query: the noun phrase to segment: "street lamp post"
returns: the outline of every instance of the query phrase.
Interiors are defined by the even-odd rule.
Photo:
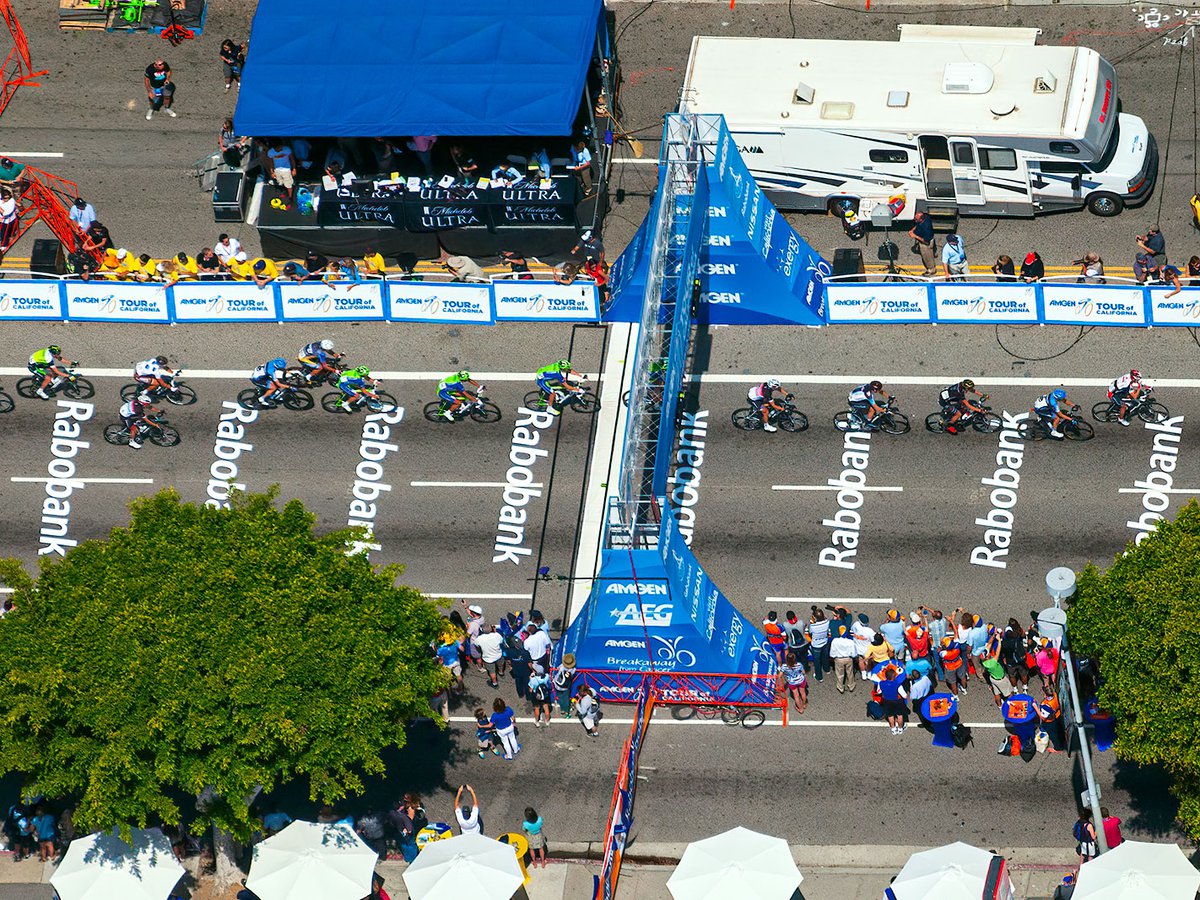
[[[1048,638],[1062,637],[1060,665],[1065,667],[1072,711],[1080,747],[1080,755],[1097,838],[1098,852],[1103,853],[1109,850],[1104,833],[1103,818],[1100,808],[1100,791],[1092,765],[1090,744],[1084,723],[1082,705],[1080,701],[1073,660],[1071,656],[1067,634],[1067,616],[1060,603],[1075,594],[1076,582],[1074,571],[1066,567],[1058,567],[1049,571],[1046,577],[1047,590],[1055,605],[1043,611],[1038,616],[1039,633]]]

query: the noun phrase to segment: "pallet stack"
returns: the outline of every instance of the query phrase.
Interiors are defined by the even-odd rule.
[[[107,29],[109,22],[110,12],[108,0],[60,0],[60,28],[69,30],[78,29]]]

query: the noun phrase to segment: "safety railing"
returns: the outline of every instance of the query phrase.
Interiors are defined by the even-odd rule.
[[[768,708],[785,706],[786,695],[778,690],[778,676],[773,674],[744,675],[721,673],[666,672],[645,670],[605,670],[580,668],[576,670],[575,686],[586,683],[601,700],[622,703],[637,703],[644,685],[649,686],[657,704],[676,705],[752,707]]]

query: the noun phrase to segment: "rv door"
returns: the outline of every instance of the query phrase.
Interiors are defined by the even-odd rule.
[[[977,148],[974,140],[967,138],[952,138],[949,141],[952,174],[956,198],[958,205],[983,205],[986,201],[983,193]]]

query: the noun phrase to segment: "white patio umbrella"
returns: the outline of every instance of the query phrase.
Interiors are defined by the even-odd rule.
[[[427,844],[401,875],[412,900],[462,900],[465,896],[477,900],[510,900],[524,880],[514,847],[479,834],[468,833]]]
[[[1114,849],[1095,858],[1081,866],[1073,900],[1192,900],[1200,886],[1200,874],[1177,845],[1130,841],[1124,841]]]
[[[373,875],[379,857],[351,828],[344,825],[315,823],[296,820],[278,833],[255,845],[246,887],[263,900],[361,900],[371,892]]]
[[[912,854],[890,887],[898,900],[980,900],[994,854],[961,842]]]
[[[62,861],[50,880],[61,900],[165,900],[185,872],[172,851],[171,843],[158,828],[132,828],[131,843],[124,842],[117,831],[96,833],[72,841]]]
[[[788,900],[803,880],[785,840],[755,832],[739,826],[722,834],[689,844],[667,883],[667,888],[675,900],[725,900],[732,897],[752,897],[756,900]]]

